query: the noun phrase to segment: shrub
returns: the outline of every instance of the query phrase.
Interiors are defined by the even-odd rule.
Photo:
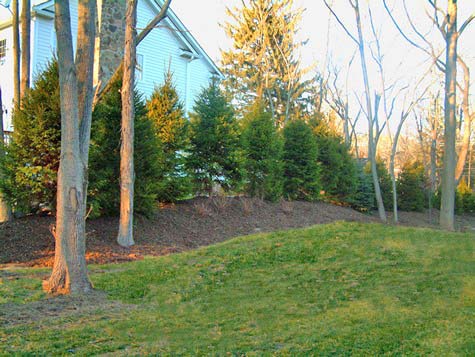
[[[189,153],[186,159],[186,166],[194,183],[196,190],[208,192],[211,196],[214,183],[226,189],[234,189],[240,184],[241,176],[238,128],[232,107],[220,89],[216,78],[199,95],[195,103],[194,112],[191,116],[190,131],[190,146]]]
[[[146,103],[147,115],[154,127],[155,133],[160,140],[162,154],[161,173],[158,186],[157,199],[162,202],[175,202],[179,199],[188,195],[191,189],[188,177],[185,175],[183,166],[184,162],[183,154],[187,147],[188,138],[187,136],[188,122],[185,116],[183,104],[180,101],[174,84],[171,72],[167,72],[164,82],[161,86],[157,87],[150,98]]]
[[[284,173],[284,195],[289,199],[299,199],[311,201],[318,199],[320,191],[320,169],[317,161],[318,157],[318,150],[316,142],[310,126],[302,120],[293,120],[286,125],[283,132],[284,138],[284,149],[283,153]]]
[[[37,209],[40,204],[49,205],[54,209],[56,202],[57,172],[59,167],[61,132],[61,119],[59,93],[59,85],[58,68],[56,62],[49,62],[44,71],[39,74],[33,84],[32,89],[27,92],[22,102],[21,109],[14,110],[13,119],[15,130],[10,144],[6,146],[6,154],[1,166],[5,177],[0,184],[6,199],[16,211],[21,211],[28,213]]]
[[[249,112],[244,119],[244,126],[242,134],[243,153],[244,157],[245,183],[246,192],[252,197],[258,197],[273,201],[278,200],[282,195],[283,185],[282,176],[283,167],[281,158],[282,156],[283,143],[275,126],[271,115],[267,113],[262,105],[257,103]]]
[[[475,213],[475,194],[472,190],[468,185],[465,179],[462,179],[457,189],[457,193],[458,199],[456,203],[459,203],[460,208],[457,210],[461,213]]]
[[[418,162],[404,166],[398,178],[397,182],[398,204],[398,209],[405,211],[423,211],[426,205],[426,193],[424,188],[425,184],[424,169],[423,165]]]
[[[117,81],[112,86],[109,92],[105,94],[94,110],[91,135],[91,140],[89,174],[89,202],[93,208],[93,216],[104,215],[118,215],[120,204],[120,154],[121,100],[120,90],[121,82]],[[162,168],[163,158],[160,143],[154,131],[153,123],[147,118],[144,104],[137,93],[135,99],[135,116],[134,165],[135,173],[134,206],[135,212],[149,215],[156,207]]]

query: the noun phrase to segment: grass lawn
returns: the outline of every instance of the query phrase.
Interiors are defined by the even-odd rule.
[[[449,233],[425,229],[388,227],[374,224],[337,223],[305,229],[249,236],[190,252],[118,265],[91,266],[91,277],[96,288],[107,293],[107,298],[95,297],[90,304],[62,298],[47,299],[41,292],[41,277],[45,276],[46,270],[23,269],[3,272],[0,289],[0,354],[28,353],[61,354],[73,353],[86,355],[111,352],[115,354],[232,355],[382,355],[426,355],[473,355],[475,351],[475,238],[473,234]]]

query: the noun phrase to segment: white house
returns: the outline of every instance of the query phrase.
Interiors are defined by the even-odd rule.
[[[168,68],[172,71],[178,92],[187,112],[191,111],[196,97],[200,90],[208,84],[211,77],[222,75],[218,68],[172,10],[169,8],[168,17],[139,44],[137,50],[136,87],[146,97],[150,96],[156,86],[163,82],[164,76]],[[123,53],[125,24],[125,0],[98,0],[98,25],[96,43],[96,60],[94,72],[95,82],[104,84],[120,62]],[[31,74],[33,78],[54,55],[56,47],[56,39],[54,27],[54,1],[32,0],[31,48]],[[13,70],[11,14],[8,8],[0,6],[0,83],[6,119],[4,125],[5,130],[9,131],[13,130],[10,115],[13,96]],[[138,0],[137,23],[138,32],[146,26],[160,10],[163,0]],[[73,37],[76,37],[77,27],[77,0],[70,0],[70,6]],[[8,5],[9,1],[2,0],[3,5]]]

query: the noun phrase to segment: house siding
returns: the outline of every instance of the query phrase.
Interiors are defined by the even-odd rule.
[[[0,30],[0,40],[6,39],[7,53],[2,64],[0,64],[0,84],[2,91],[2,98],[3,106],[6,111],[4,113],[4,130],[10,131],[12,130],[11,115],[11,106],[13,99],[13,59],[12,52],[13,54],[12,27]]]
[[[184,38],[184,34],[174,28],[174,24],[168,19],[164,19],[158,28],[153,30],[138,46],[137,53],[143,56],[143,66],[142,79],[138,79],[136,83],[137,88],[145,98],[150,97],[156,87],[162,84],[166,73],[169,69],[173,74],[173,79],[179,96],[185,107],[186,112],[191,111],[197,96],[203,87],[207,86],[214,68],[201,56],[190,61],[190,60],[181,56],[183,49],[190,49]],[[41,16],[37,16],[32,19],[32,66],[31,70],[33,80],[38,73],[44,69],[48,61],[51,60],[56,50],[56,39],[53,19]],[[12,79],[13,78],[11,49],[12,45],[12,33],[11,27],[0,30],[0,39],[7,38],[8,53],[4,64],[0,66],[0,84],[2,89],[4,107],[11,108],[13,92]],[[139,0],[137,11],[137,29],[142,29],[154,18],[157,12],[156,5],[149,0]],[[77,33],[77,0],[70,0],[71,23],[72,29],[74,48],[75,49]],[[10,114],[11,110],[8,110],[4,125],[5,129],[11,131],[12,127]]]

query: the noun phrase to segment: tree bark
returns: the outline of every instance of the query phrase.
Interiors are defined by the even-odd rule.
[[[20,101],[24,96],[30,85],[30,45],[31,23],[31,0],[22,0],[21,27],[21,72],[20,95]]]
[[[127,0],[125,42],[123,72],[123,78],[121,94],[122,104],[122,120],[120,160],[120,214],[119,231],[117,241],[122,246],[128,247],[134,245],[133,232],[133,225],[134,183],[135,179],[134,174],[134,118],[135,114],[134,107],[134,79],[136,56],[136,22],[137,0]]]
[[[0,157],[2,160],[5,154],[4,149],[5,139],[4,132],[3,111],[2,92],[0,86]],[[10,207],[7,203],[3,198],[3,194],[0,192],[0,223],[2,223],[11,220],[11,211]],[[0,172],[0,177],[4,175]]]
[[[92,85],[93,81],[93,72],[89,69],[94,67],[94,57],[96,7],[95,1],[79,0],[78,5],[78,11],[84,19],[78,26],[78,36],[76,58],[77,68],[78,94],[81,99],[78,104],[79,126],[79,145],[81,162],[83,174],[83,192],[87,193],[88,187],[88,160],[92,118],[92,105],[94,93]],[[85,218],[80,221],[81,225],[79,229],[84,236],[86,231],[87,197],[84,193],[81,208],[81,215]]]
[[[19,105],[21,96],[20,93],[20,44],[19,21],[19,7],[18,0],[12,0],[12,20],[13,42],[13,81],[14,93],[13,97],[14,103],[14,108]]]
[[[81,48],[88,48],[94,41],[94,31],[90,32],[86,29],[94,29],[95,23],[95,16],[90,16],[95,12],[96,1],[79,0],[78,13],[78,53],[77,60],[82,62],[76,66],[74,60],[69,5],[69,1],[55,0],[55,25],[58,48],[57,52],[59,72],[61,107],[61,155],[58,176],[56,228],[53,232],[55,237],[55,258],[52,274],[48,280],[44,282],[44,289],[50,293],[60,293],[83,294],[88,293],[92,288],[87,273],[85,254],[85,209],[84,205],[86,193],[85,188],[84,163],[81,156],[81,142],[86,145],[86,140],[82,140],[79,128],[83,118],[79,117],[90,111],[82,106],[87,105],[86,98],[80,96],[92,92],[92,75],[89,82],[83,83],[77,78],[88,78],[86,73],[76,74],[80,70],[93,73],[92,61],[86,55],[87,50],[81,54]]]
[[[445,129],[444,133],[445,145],[441,189],[442,187],[440,218],[440,225],[443,229],[450,230],[454,230],[455,191],[455,174],[456,156],[455,152],[456,138],[456,103],[457,49],[458,36],[457,25],[457,0],[449,0],[448,4],[446,42],[445,100],[444,105],[444,113]]]

